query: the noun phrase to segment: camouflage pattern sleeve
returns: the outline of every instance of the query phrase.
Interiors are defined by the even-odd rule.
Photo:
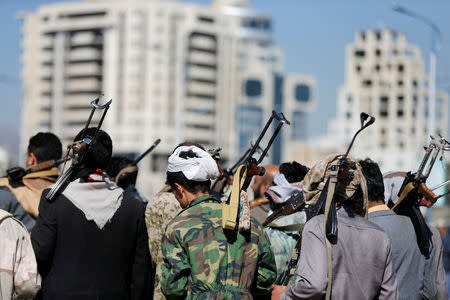
[[[258,250],[259,254],[256,278],[256,290],[251,293],[256,296],[271,294],[271,285],[275,283],[276,277],[276,266],[274,254],[268,237],[265,231],[262,227],[262,225],[258,222],[257,226],[260,233],[258,246]]]
[[[164,258],[164,262],[162,268],[161,289],[164,295],[169,299],[185,299],[187,294],[188,279],[190,275],[190,270],[189,259],[182,246],[182,241],[178,231],[173,231],[169,224],[163,236],[162,243],[162,253]]]

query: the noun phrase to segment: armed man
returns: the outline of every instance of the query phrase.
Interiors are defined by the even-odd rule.
[[[368,158],[359,162],[367,182],[369,207],[368,211],[369,220],[382,228],[389,236],[392,244],[392,256],[395,269],[399,292],[399,299],[420,299],[422,296],[422,284],[424,277],[424,269],[425,259],[420,252],[416,238],[413,225],[408,217],[399,215],[389,209],[384,200],[384,192],[383,176],[377,164]],[[426,288],[423,296],[427,299],[433,299],[435,295],[426,295]]]
[[[55,183],[59,171],[50,163],[43,168],[39,167],[39,171],[34,172],[33,168],[46,162],[59,160],[62,155],[62,146],[58,137],[52,133],[48,132],[44,133],[41,132],[30,138],[27,150],[26,162],[27,172],[23,169],[15,167],[14,171],[22,171],[16,176],[10,175],[9,178],[0,178],[0,208],[10,213],[17,219],[23,223],[30,232],[33,227],[38,215],[38,207],[42,192],[46,188]],[[9,169],[9,173],[13,173],[13,169]]]
[[[80,132],[75,139],[74,148],[84,149],[80,159],[74,157],[73,161],[78,161],[64,174],[73,174],[67,182],[60,181],[49,191],[44,191],[39,208],[39,216],[31,235],[39,270],[43,278],[42,285],[42,299],[46,300],[73,299],[71,300],[102,299],[107,300],[144,299],[147,280],[151,264],[144,218],[144,209],[141,203],[115,184],[103,170],[107,167],[112,155],[112,141],[107,133],[97,128],[89,128]]]
[[[271,286],[275,279],[275,261],[267,236],[259,223],[252,218],[248,227],[241,230],[230,230],[222,228],[222,203],[208,193],[211,182],[220,174],[217,165],[213,158],[205,151],[195,146],[182,146],[177,148],[168,160],[167,181],[183,210],[169,223],[163,236],[162,251],[164,258],[161,283],[162,291],[168,299],[202,298],[207,299],[235,299],[270,298]]]
[[[300,279],[297,283],[288,287],[275,286],[273,293],[273,298],[288,299],[341,299],[397,299],[397,285],[391,251],[391,243],[388,236],[377,226],[366,219],[367,211],[367,189],[365,179],[359,164],[347,157],[345,180],[341,181],[336,188],[336,193],[331,194],[332,200],[330,205],[335,205],[336,219],[330,228],[335,227],[337,235],[327,241],[330,235],[326,235],[325,218],[326,214],[320,214],[311,218],[306,224],[302,232],[301,252],[297,272]],[[316,205],[323,192],[329,188],[329,175],[342,156],[338,155],[332,155],[314,165],[305,177],[302,187],[307,205]]]
[[[266,231],[274,251],[277,270],[277,279],[275,284],[282,285],[289,280],[289,265],[291,258],[292,251],[300,238],[300,232],[306,221],[306,215],[304,211],[298,211],[282,217],[267,224]],[[291,163],[282,163],[279,168],[280,172],[274,177],[274,185],[270,187],[266,193],[266,197],[269,201],[270,208],[269,217],[275,210],[279,209],[285,205],[287,200],[296,192],[301,192],[301,184],[309,169],[295,161]]]

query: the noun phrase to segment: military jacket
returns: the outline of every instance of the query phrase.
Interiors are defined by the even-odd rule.
[[[273,252],[267,236],[260,223],[251,218],[251,230],[241,233],[234,231],[226,231],[222,229],[222,206],[218,200],[210,196],[203,196],[192,201],[188,207],[180,212],[168,225],[162,241],[162,251],[165,258],[162,268],[162,276],[161,285],[163,293],[169,298],[206,299],[248,299],[270,297],[272,285],[276,276],[276,270]]]
[[[289,227],[295,225],[299,225],[299,229],[306,221],[306,214],[303,212],[297,212],[295,213],[278,219],[265,228],[267,234],[274,252],[277,270],[277,277],[275,283],[277,285],[283,285],[289,274],[289,265],[291,258],[292,252],[300,237],[300,233],[298,229],[296,231],[294,228],[290,229]]]

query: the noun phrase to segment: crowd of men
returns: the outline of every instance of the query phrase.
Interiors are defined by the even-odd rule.
[[[52,199],[46,197],[58,177],[58,169],[53,165],[38,171],[26,172],[18,178],[5,177],[0,179],[0,299],[110,300],[143,299],[430,299],[448,299],[441,236],[435,228],[429,227],[432,234],[432,249],[430,255],[424,255],[419,248],[413,224],[407,216],[397,215],[391,208],[396,202],[402,179],[393,181],[393,176],[383,176],[377,163],[368,158],[361,160],[350,159],[350,178],[338,187],[332,198],[337,214],[337,237],[332,241],[326,236],[325,214],[310,215],[307,209],[301,209],[266,223],[267,217],[284,207],[295,193],[301,193],[308,209],[314,210],[323,191],[327,189],[330,170],[341,155],[331,155],[317,162],[286,162],[278,166],[267,166],[265,175],[255,177],[248,190],[239,191],[238,216],[235,231],[225,228],[223,210],[234,185],[225,192],[212,189],[213,183],[221,178],[220,160],[198,144],[186,142],[176,146],[168,159],[165,186],[147,201],[136,189],[137,167],[124,157],[112,157],[114,143],[105,131],[90,128],[76,135],[75,141],[79,141],[86,134],[94,138],[83,158],[81,169]],[[62,158],[62,144],[53,133],[39,133],[29,139],[26,162],[27,169]]]

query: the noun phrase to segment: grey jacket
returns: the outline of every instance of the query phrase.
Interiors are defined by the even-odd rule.
[[[398,299],[397,285],[391,253],[391,243],[388,236],[378,226],[359,216],[354,215],[341,208],[338,212],[338,242],[332,246],[333,268],[332,299]],[[303,232],[301,253],[297,273],[301,278],[299,282],[291,286],[281,295],[281,299],[321,299],[325,293],[327,285],[327,257],[324,232],[324,215],[320,215],[313,218],[306,223]]]
[[[14,218],[22,222],[26,227],[28,231],[31,231],[36,222],[36,221],[20,204],[12,192],[6,187],[1,186],[0,189],[0,209],[4,210],[12,214]]]
[[[413,225],[408,217],[399,215],[390,210],[382,210],[369,213],[369,220],[380,227],[386,232],[390,239],[392,244],[392,256],[398,285],[399,299],[420,299],[422,292],[422,285],[424,281],[424,272],[425,258],[421,253],[417,243],[417,240]],[[424,296],[428,299],[433,298],[434,295],[430,295],[430,288],[424,289]]]
[[[429,226],[432,233],[432,242],[433,246],[431,255],[430,256],[431,263],[426,264],[426,268],[425,272],[432,274],[431,279],[434,279],[436,283],[436,298],[440,300],[443,299],[448,299],[448,293],[446,285],[446,273],[443,264],[443,245],[441,237],[439,232],[434,226]]]

